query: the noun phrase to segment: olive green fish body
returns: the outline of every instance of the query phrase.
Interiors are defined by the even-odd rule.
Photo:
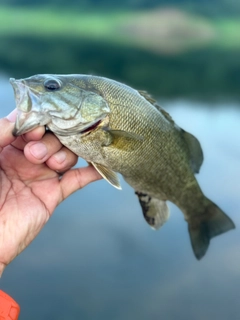
[[[99,128],[90,134],[80,137],[76,135],[73,140],[74,146],[67,141],[69,137],[59,137],[61,141],[76,153],[90,162],[94,162],[99,163],[117,172],[121,173],[127,182],[136,190],[147,193],[152,196],[164,200],[169,200],[184,208],[184,192],[188,197],[197,192],[202,194],[195,178],[190,164],[189,153],[188,149],[180,128],[170,121],[154,106],[136,91],[124,85],[98,77],[98,81],[91,81],[91,77],[87,77],[81,83],[87,82],[84,88],[89,88],[101,94],[110,106],[111,112],[108,125],[111,130],[120,130],[133,133],[144,139],[137,140],[120,137],[109,146],[104,146],[108,137],[108,132]]]
[[[140,92],[116,81],[96,76],[80,75],[59,76],[55,75],[40,75],[21,80],[11,80],[14,88],[19,115],[13,132],[17,135],[27,132],[38,125],[47,125],[50,130],[55,133],[62,143],[79,156],[93,164],[103,177],[115,187],[121,188],[115,172],[121,173],[124,178],[135,190],[142,208],[144,217],[153,228],[158,228],[167,220],[169,212],[166,202],[168,200],[176,204],[182,211],[188,223],[192,246],[196,257],[200,259],[205,253],[212,237],[234,228],[233,222],[214,204],[204,196],[194,176],[199,170],[203,160],[202,150],[199,142],[195,137],[178,127],[167,112],[160,108],[152,98],[144,92]]]

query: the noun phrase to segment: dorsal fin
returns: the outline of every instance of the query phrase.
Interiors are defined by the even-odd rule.
[[[158,105],[155,99],[152,98],[150,94],[148,94],[148,92],[141,90],[138,91],[141,96],[142,96],[156,108],[170,123],[175,124],[175,123],[172,118],[169,114],[168,112],[167,112]]]
[[[182,136],[187,146],[189,154],[190,160],[190,164],[194,173],[198,173],[202,164],[203,160],[203,154],[202,149],[200,143],[196,137],[182,129],[181,130]]]
[[[163,115],[168,121],[174,125],[175,125],[175,123],[171,116],[170,116],[168,112],[167,112],[163,109],[157,104],[155,104],[155,106]]]
[[[149,102],[153,105],[155,105],[156,101],[157,100],[153,99],[151,95],[146,91],[142,90],[138,90],[139,94],[142,96]]]

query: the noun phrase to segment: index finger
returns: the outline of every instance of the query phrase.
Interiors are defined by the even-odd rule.
[[[23,139],[27,142],[33,141],[37,141],[41,139],[42,139],[43,135],[44,137],[45,132],[45,128],[44,126],[40,126],[28,132],[23,135]]]

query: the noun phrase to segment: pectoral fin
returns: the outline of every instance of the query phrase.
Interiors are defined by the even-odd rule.
[[[127,132],[123,130],[112,130],[107,128],[103,128],[106,133],[106,139],[103,144],[102,146],[107,147],[109,146],[117,148],[126,151],[133,151],[135,147],[137,144],[132,142],[134,141],[138,142],[139,141],[143,141],[143,137],[135,133],[131,132]]]
[[[105,180],[109,182],[110,184],[116,188],[121,190],[122,189],[120,183],[119,179],[116,173],[110,169],[102,165],[92,162],[92,164],[95,168]]]
[[[142,137],[139,135],[135,133],[131,132],[127,132],[123,130],[108,130],[108,132],[116,138],[118,137],[130,139],[134,140],[143,141],[143,137]]]
[[[142,207],[143,215],[147,223],[154,229],[158,229],[168,220],[169,214],[169,210],[167,205],[165,201],[150,197],[148,194],[135,191],[136,195],[138,196],[141,207]]]

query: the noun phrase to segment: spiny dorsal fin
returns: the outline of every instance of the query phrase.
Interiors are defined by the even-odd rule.
[[[105,180],[109,182],[110,184],[116,188],[121,190],[122,189],[120,183],[120,182],[116,173],[110,169],[102,165],[91,162],[92,164],[95,168]]]
[[[190,159],[190,164],[194,173],[198,173],[202,164],[203,160],[203,154],[201,146],[199,142],[196,137],[195,137],[191,134],[181,129],[182,136],[185,141],[187,145]]]
[[[175,124],[172,118],[169,114],[168,112],[167,112],[158,105],[155,99],[152,98],[150,94],[149,95],[146,91],[140,90],[138,90],[139,94],[142,96],[156,108],[170,123]]]
[[[147,91],[142,90],[138,90],[139,94],[144,97],[147,101],[154,105],[155,105],[156,101]]]
[[[157,104],[155,104],[155,106],[164,116],[168,121],[174,125],[175,125],[175,123],[171,116],[170,116],[168,112],[167,112],[163,109]]]
[[[143,215],[147,223],[154,229],[158,229],[168,220],[169,216],[169,210],[166,201],[158,200],[160,199],[153,198],[147,194],[142,192],[137,192],[136,190],[136,195],[138,196],[141,207],[142,207]]]

